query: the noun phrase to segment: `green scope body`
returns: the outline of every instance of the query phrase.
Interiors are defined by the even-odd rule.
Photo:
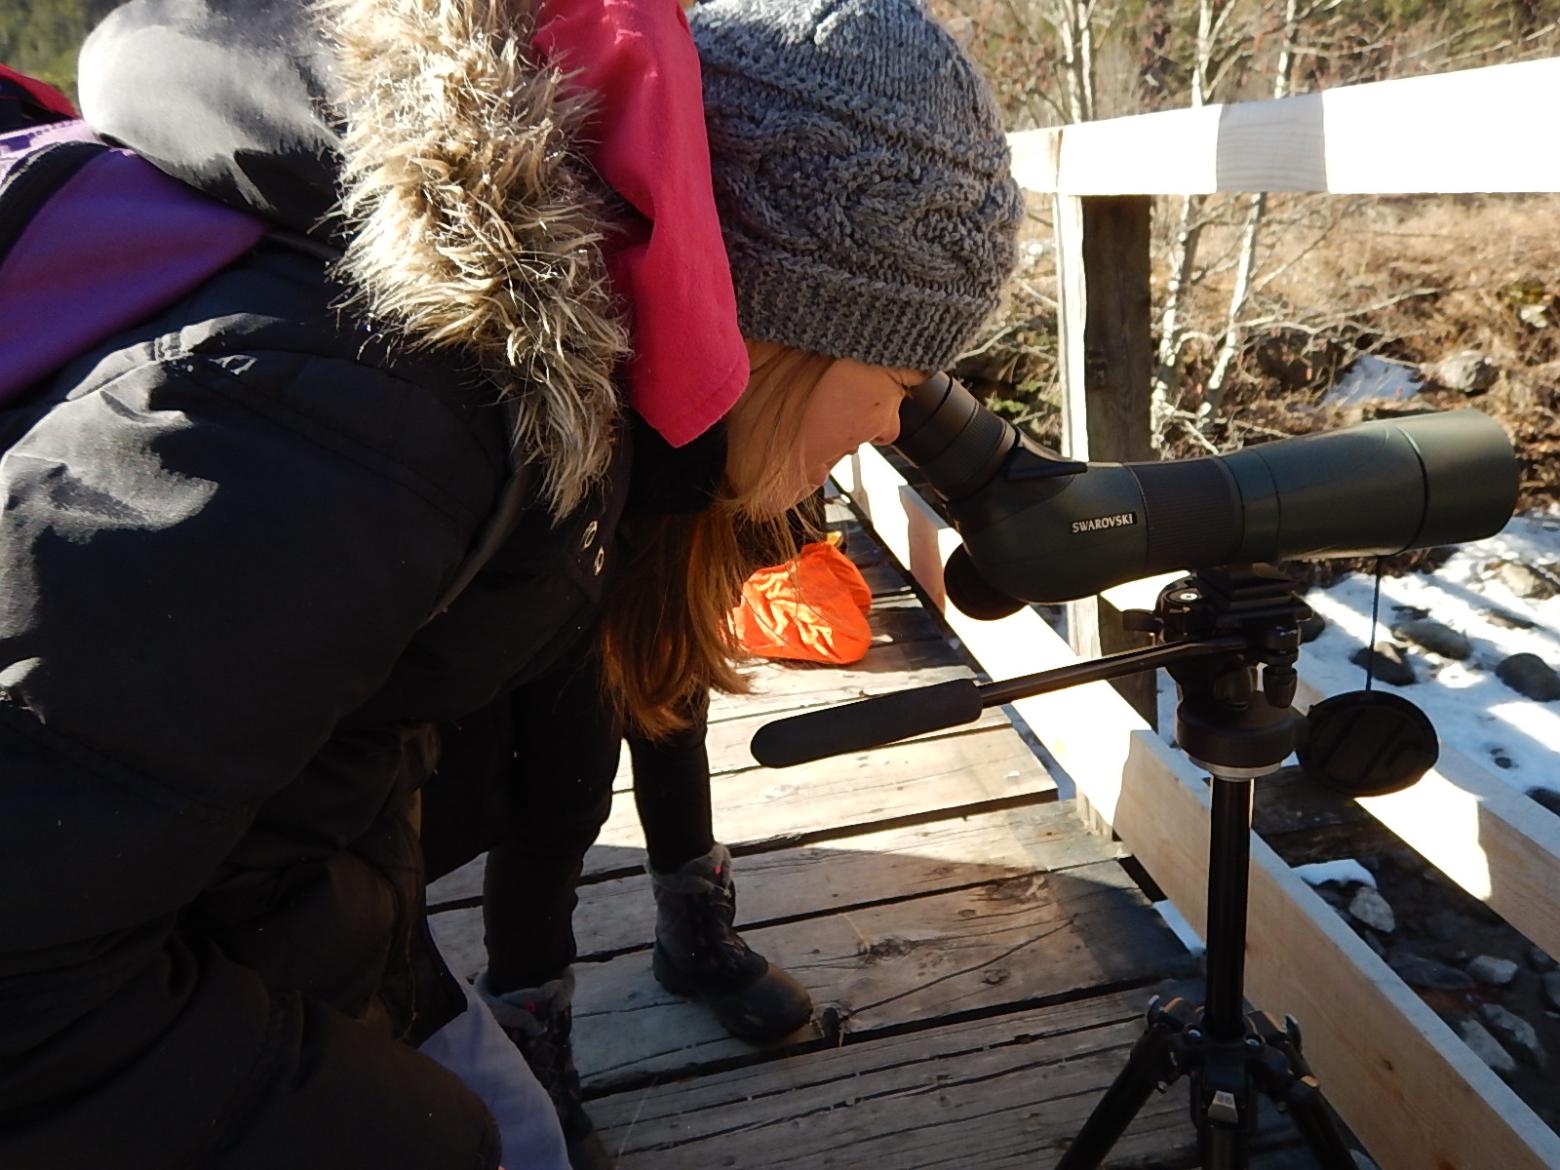
[[[960,608],[977,616],[997,616],[1023,602],[1059,602],[1087,596],[1123,582],[1174,570],[1192,571],[1224,565],[1385,554],[1479,539],[1497,533],[1512,515],[1517,495],[1517,462],[1501,425],[1475,409],[1416,415],[1250,446],[1227,455],[1161,462],[1079,464],[1035,445],[944,374],[918,386],[901,409],[898,449],[922,470],[947,502],[968,553],[946,573],[949,595]]]

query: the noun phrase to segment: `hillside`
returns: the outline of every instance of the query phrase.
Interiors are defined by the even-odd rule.
[[[86,33],[120,0],[0,0],[0,62],[45,80],[74,95],[77,50]]]

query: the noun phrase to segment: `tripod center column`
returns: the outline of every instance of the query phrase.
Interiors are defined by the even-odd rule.
[[[1207,993],[1203,1023],[1208,1036],[1217,1041],[1239,1041],[1244,1033],[1245,1021],[1243,984],[1249,874],[1250,840],[1254,784],[1251,778],[1226,778],[1214,773],[1212,780],[1212,805],[1207,914]]]

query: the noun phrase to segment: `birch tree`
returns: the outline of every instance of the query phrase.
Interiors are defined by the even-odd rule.
[[[1249,196],[1241,234],[1235,280],[1228,305],[1222,339],[1205,390],[1205,400],[1210,407],[1217,407],[1223,395],[1231,369],[1240,351],[1243,335],[1242,318],[1251,289],[1257,254],[1258,238],[1268,205],[1266,192]],[[1320,13],[1337,7],[1341,0],[1315,0],[1304,4],[1299,0],[1285,0],[1282,30],[1271,96],[1277,100],[1289,96],[1296,49],[1296,40],[1302,23]]]
[[[1157,445],[1163,433],[1180,380],[1182,347],[1185,341],[1183,320],[1184,304],[1193,282],[1203,225],[1206,199],[1196,195],[1181,197],[1177,211],[1176,228],[1170,256],[1166,297],[1160,320],[1155,372],[1151,390],[1151,430]],[[1227,33],[1238,0],[1198,0],[1198,25],[1190,82],[1190,105],[1200,107],[1210,103],[1243,58],[1246,49],[1237,41],[1232,43]]]

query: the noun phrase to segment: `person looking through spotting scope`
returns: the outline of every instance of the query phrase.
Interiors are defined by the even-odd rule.
[[[621,731],[655,740],[695,725],[709,689],[739,690],[725,618],[750,570],[791,555],[786,513],[859,443],[892,441],[904,391],[954,358],[992,308],[1012,261],[1021,205],[992,96],[964,54],[917,0],[714,0],[685,15],[672,0],[202,0],[130,0],[84,46],[79,83],[88,127],[124,149],[116,164],[262,225],[257,242],[128,326],[121,321],[2,409],[0,475],[0,882],[0,1165],[38,1167],[548,1168],[610,1164],[581,1106],[570,1046],[573,882],[604,816]],[[698,783],[692,801],[652,843],[662,980],[710,999],[729,1026],[770,1035],[807,1013],[806,991],[740,942],[726,854],[705,827]],[[475,990],[449,974],[426,928],[424,881],[486,848],[487,966]],[[103,240],[103,297],[139,231],[117,220]]]

